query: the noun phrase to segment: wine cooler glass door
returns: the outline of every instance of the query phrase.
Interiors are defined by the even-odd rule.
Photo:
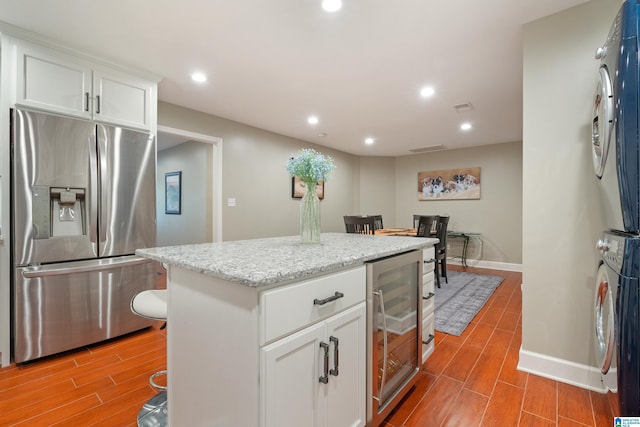
[[[400,395],[405,393],[410,386],[420,368],[421,348],[421,274],[422,254],[409,253],[405,255],[385,259],[372,264],[370,280],[371,323],[370,350],[372,393],[374,412],[379,416],[383,416],[390,411]]]

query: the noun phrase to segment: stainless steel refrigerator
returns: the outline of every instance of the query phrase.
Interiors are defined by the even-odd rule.
[[[15,108],[12,112],[11,132],[12,164],[12,293],[13,347],[14,361],[18,363],[60,352],[111,338],[149,326],[152,322],[132,314],[129,307],[131,298],[139,291],[156,287],[156,263],[134,255],[135,249],[154,246],[156,237],[155,194],[155,175],[156,155],[155,138],[150,134],[92,122]]]

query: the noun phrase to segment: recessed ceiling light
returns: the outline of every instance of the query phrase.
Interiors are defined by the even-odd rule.
[[[307,120],[308,124],[313,125],[315,125],[319,123],[319,120],[317,116],[309,116]]]
[[[467,122],[460,124],[460,129],[463,131],[468,131],[472,129],[472,124],[468,122]]]
[[[371,145],[375,142],[374,138],[368,137],[367,137],[364,142],[366,143],[364,144]]]
[[[322,2],[322,6],[325,11],[330,12],[334,12],[339,10],[342,6],[342,0],[323,0]]]
[[[425,98],[427,98],[433,96],[435,92],[434,88],[430,86],[426,86],[420,90],[420,95]]]
[[[200,72],[196,72],[191,75],[192,80],[199,83],[202,83],[207,81],[207,78],[205,74]]]

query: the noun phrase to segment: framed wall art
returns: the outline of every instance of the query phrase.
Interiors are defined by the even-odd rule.
[[[181,171],[177,172],[165,173],[165,214],[174,214],[181,215]]]
[[[419,201],[440,200],[451,200],[480,199],[480,190],[481,186],[480,173],[480,167],[473,167],[471,168],[465,168],[442,170],[438,170],[418,172],[417,189],[417,196]]]
[[[299,199],[303,197],[304,193],[304,182],[298,177],[292,177],[292,198]],[[324,180],[319,180],[316,185],[316,192],[319,199],[324,199]]]

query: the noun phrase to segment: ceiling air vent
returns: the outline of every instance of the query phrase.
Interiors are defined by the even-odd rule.
[[[473,105],[469,102],[467,103],[466,103],[455,105],[453,107],[455,111],[459,113],[463,112],[467,112],[473,110]]]
[[[443,145],[432,145],[434,146],[422,147],[424,148],[410,149],[409,151],[415,154],[430,152],[435,151],[444,150],[446,147]]]

